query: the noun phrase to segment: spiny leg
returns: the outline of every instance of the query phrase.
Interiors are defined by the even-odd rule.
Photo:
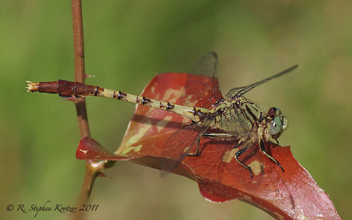
[[[244,139],[240,139],[237,144],[233,147],[230,149],[236,149],[237,148],[242,144],[243,140]]]
[[[279,145],[279,141],[277,139],[273,139],[275,140],[277,145]]]
[[[234,137],[230,134],[222,133],[205,133],[202,135],[206,137],[221,138],[225,138]],[[188,153],[187,157],[188,156],[198,156],[200,155],[199,146],[200,141],[201,137],[200,137],[197,142],[196,153]],[[241,142],[240,142],[234,147],[236,148],[241,145]]]
[[[246,151],[248,150],[250,146],[252,146],[253,143],[249,141],[248,141],[243,148],[237,151],[234,157],[238,163],[242,165],[245,168],[249,170],[251,178],[253,178],[252,170],[249,166],[245,164],[237,158],[241,155]],[[240,139],[239,144],[238,144],[233,148],[237,148],[242,141]]]
[[[187,156],[200,156],[199,145],[200,141],[200,137],[197,142],[196,153],[188,153]]]
[[[278,165],[282,170],[283,173],[284,171],[284,170],[280,163],[274,158],[266,152],[265,146],[263,141],[261,138],[259,141],[260,149],[263,153],[265,156],[266,156]]]

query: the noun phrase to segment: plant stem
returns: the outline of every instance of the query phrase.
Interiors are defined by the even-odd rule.
[[[83,28],[82,13],[81,0],[71,0],[72,8],[72,16],[73,26],[74,48],[74,53],[75,75],[75,81],[83,83],[85,82],[84,54]],[[86,137],[90,137],[89,125],[88,124],[88,119],[85,100],[84,98],[77,98],[75,100],[78,122],[81,138]]]
[[[79,82],[84,83],[86,78],[85,74],[84,61],[84,49],[83,32],[82,9],[81,0],[71,0],[72,10],[73,31],[74,45],[74,53],[75,75],[75,81]],[[82,207],[82,204],[86,204],[89,198],[94,182],[94,181],[99,173],[100,169],[94,168],[93,164],[100,163],[92,160],[86,160],[86,170],[80,194],[77,203],[77,207]],[[75,101],[76,110],[81,139],[85,137],[90,137],[90,134],[88,120],[85,98],[76,98]],[[74,220],[75,219],[84,219],[85,217],[84,212],[78,212],[72,216]]]

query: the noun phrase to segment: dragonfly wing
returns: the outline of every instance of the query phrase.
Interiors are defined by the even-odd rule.
[[[245,87],[235,87],[237,88],[233,88],[230,90],[229,91],[226,95],[226,97],[230,98],[234,97],[237,93],[243,89],[247,88]]]
[[[281,76],[290,72],[298,67],[298,64],[287,69],[272,76],[267,78],[260,81],[247,86],[235,88],[231,89],[226,95],[227,97],[231,98],[235,96],[238,97],[242,96],[246,93],[258,86],[264,83]]]
[[[181,97],[181,103],[187,106],[208,108],[208,109],[222,99],[222,95],[220,89],[218,78],[218,59],[216,53],[212,52],[200,58],[195,67],[189,75],[185,87],[184,93]]]
[[[162,155],[161,168],[161,176],[164,176],[171,172],[185,157],[189,155],[190,151],[195,147],[200,139],[208,128],[211,123],[216,116],[216,114],[214,114],[203,120],[198,122],[194,122],[180,129],[167,139]]]

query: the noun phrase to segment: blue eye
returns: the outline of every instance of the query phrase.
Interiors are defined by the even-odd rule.
[[[283,126],[281,118],[278,116],[277,116],[271,121],[270,125],[270,129],[269,131],[271,135],[275,135],[279,134],[282,130]]]

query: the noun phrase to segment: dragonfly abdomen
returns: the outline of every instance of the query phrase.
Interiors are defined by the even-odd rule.
[[[80,97],[97,96],[111,98],[132,103],[148,106],[154,108],[160,109],[181,115],[190,119],[195,122],[204,119],[211,111],[205,108],[191,107],[179,105],[168,102],[160,101],[148,98],[141,96],[137,96],[119,91],[108,89],[103,88],[98,86],[89,85],[77,82],[61,80],[51,82],[45,82],[33,83],[27,80],[27,92],[36,92],[58,94],[62,97]]]
[[[77,97],[96,96],[102,88],[101,88],[97,86],[88,85],[81,83],[62,80],[57,80],[59,81],[33,83],[29,81],[27,81],[27,92],[37,92],[46,93],[59,94],[59,96],[64,97],[73,97],[71,96]]]

